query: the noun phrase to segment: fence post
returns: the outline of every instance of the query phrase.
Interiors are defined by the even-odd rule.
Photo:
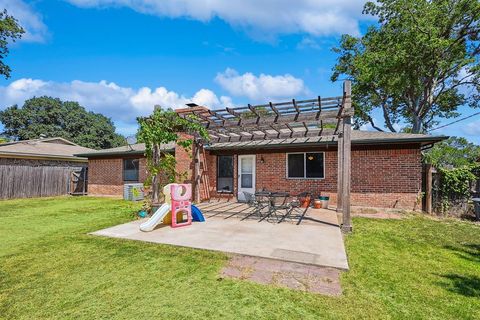
[[[426,164],[426,172],[425,201],[425,209],[428,214],[432,214],[432,178],[433,168],[431,164]]]

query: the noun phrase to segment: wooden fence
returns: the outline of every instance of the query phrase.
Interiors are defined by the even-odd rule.
[[[461,216],[465,216],[473,213],[473,206],[471,202],[472,198],[480,197],[480,179],[470,183],[470,194],[466,196],[462,194],[442,194],[442,176],[437,170],[430,165],[426,164],[423,171],[422,191],[424,192],[423,203],[423,210],[430,214]]]
[[[70,177],[75,168],[70,167],[50,166],[5,165],[0,165],[0,199],[25,198],[64,195],[70,193]]]

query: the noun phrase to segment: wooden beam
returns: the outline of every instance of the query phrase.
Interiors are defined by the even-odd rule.
[[[425,210],[428,214],[432,214],[432,191],[433,179],[432,181],[433,173],[433,166],[430,164],[426,164],[426,169],[425,167],[426,173],[425,201]]]
[[[292,99],[292,103],[294,108],[295,108],[296,114],[294,120],[295,121],[297,121],[298,117],[300,113],[299,107],[297,105],[295,99]]]
[[[322,103],[321,98],[322,97],[318,96],[318,111],[316,116],[316,120],[318,120],[322,111]]]
[[[343,164],[343,181],[342,186],[343,190],[342,195],[342,205],[343,219],[342,230],[345,232],[352,232],[351,213],[351,191],[351,127],[351,116],[347,116],[342,118],[343,126]],[[348,113],[351,109],[351,100],[349,97],[351,96],[351,81],[344,81],[344,96],[349,98],[344,101],[344,105],[341,107]]]
[[[326,99],[321,99],[319,103],[322,103],[322,112],[319,113],[318,102],[311,102],[309,106],[300,106],[296,100],[294,105],[292,100],[288,105],[277,107],[274,105],[280,105],[271,103],[268,105],[272,110],[274,114],[261,115],[257,112],[260,117],[250,118],[250,119],[242,117],[242,113],[238,112],[238,108],[227,108],[224,110],[233,116],[229,118],[219,114],[219,111],[215,111],[215,117],[221,121],[216,121],[205,116],[205,112],[195,112],[194,114],[198,116],[203,120],[206,121],[210,129],[234,127],[241,125],[251,125],[279,123],[287,123],[319,120],[338,119],[339,113],[343,116],[349,116],[345,111],[339,112],[339,103],[335,101],[333,105],[328,109],[323,102]],[[179,116],[185,117],[189,114],[185,112]],[[245,110],[249,110],[249,108],[245,106]],[[254,109],[256,107],[250,106]]]
[[[337,162],[337,212],[343,212],[343,160],[344,156],[343,151],[344,151],[343,144],[343,133],[342,133],[338,135]]]
[[[200,192],[201,177],[200,172],[200,150],[201,146],[195,138],[194,143],[194,200],[197,204],[201,201]]]
[[[278,111],[275,106],[274,106],[272,102],[269,102],[269,106],[275,114],[275,117],[273,121],[275,123],[277,123],[277,121],[280,115]]]
[[[337,120],[337,113],[336,109],[331,111],[324,111],[317,120],[316,113],[318,112],[306,112],[300,113],[297,117],[297,114],[289,114],[285,115],[271,116],[261,117],[257,123],[257,118],[251,119],[243,119],[240,125],[244,128],[252,127],[253,128],[259,125],[283,124],[287,123],[292,124],[296,122],[312,122],[320,120],[325,120],[329,122],[333,122]],[[225,129],[238,127],[239,125],[238,121],[233,120],[227,120],[224,125],[217,123],[210,123],[209,129],[215,130],[216,129]],[[353,116],[353,114],[348,114],[349,116]]]

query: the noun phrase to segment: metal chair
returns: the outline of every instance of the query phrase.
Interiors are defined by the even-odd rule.
[[[287,201],[289,196],[289,192],[274,192],[269,195],[269,201],[270,203],[268,213],[259,220],[262,221],[272,216],[273,216],[276,222],[280,222],[280,220],[284,215],[280,216],[279,217],[278,212],[284,210],[286,211],[285,215],[287,215],[289,210],[290,210],[290,206],[288,202]]]
[[[248,206],[253,209],[253,211],[240,220],[242,220],[242,221],[254,215],[256,215],[261,219],[263,218],[262,211],[264,209],[269,206],[268,202],[257,199],[257,198],[254,194],[247,192],[243,192],[244,195]]]
[[[300,197],[304,197],[309,195],[311,194],[307,192],[303,192],[296,196],[290,196],[291,201],[290,201],[285,205],[289,207],[289,209],[284,216],[282,216],[278,222],[279,223],[283,222],[287,217],[293,217],[292,213],[295,212],[297,213],[296,217],[298,217],[298,221],[297,221],[296,225],[299,225],[302,221],[309,207],[303,208],[302,209],[301,204],[299,200]]]

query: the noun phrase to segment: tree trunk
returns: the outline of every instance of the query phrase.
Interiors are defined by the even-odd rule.
[[[414,114],[413,115],[413,120],[412,133],[420,133],[422,129],[422,121],[420,117],[418,115]]]
[[[152,203],[154,204],[158,204],[160,200],[160,174],[158,173],[153,177],[152,182]],[[155,144],[153,148],[153,158],[152,160],[154,167],[158,167],[160,163],[160,149],[158,144]]]

